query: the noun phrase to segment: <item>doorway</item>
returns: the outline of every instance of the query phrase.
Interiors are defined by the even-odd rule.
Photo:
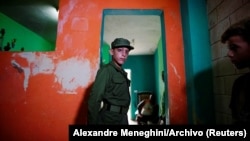
[[[123,10],[117,9],[105,9],[103,12],[102,29],[101,34],[100,65],[107,64],[111,60],[111,56],[109,54],[109,50],[111,42],[116,38],[121,37],[128,39],[135,48],[135,49],[130,52],[127,62],[122,66],[126,69],[130,69],[132,73],[131,74],[132,83],[131,84],[131,107],[129,111],[130,117],[133,121],[135,118],[135,112],[137,108],[137,96],[138,92],[143,91],[151,91],[156,94],[157,99],[157,103],[161,106],[162,93],[164,92],[167,86],[162,80],[161,72],[166,70],[166,57],[165,36],[165,32],[163,15],[163,11],[158,9],[151,10],[145,9],[146,10],[136,9]],[[164,109],[168,109],[168,105],[166,103]],[[159,115],[161,112],[159,110]],[[167,103],[167,99],[165,99]]]

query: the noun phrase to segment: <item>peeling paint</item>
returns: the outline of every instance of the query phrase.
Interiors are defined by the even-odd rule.
[[[22,66],[21,68],[20,65],[13,60],[12,61],[11,63],[14,68],[17,69],[18,72],[21,73],[23,72]]]
[[[82,61],[84,60],[79,60],[76,58],[71,58],[64,61],[62,61],[58,64],[57,64],[55,72],[54,72],[56,76],[55,82],[57,82],[61,84],[62,88],[62,90],[57,91],[60,93],[77,94],[76,89],[79,87],[86,87],[91,78],[89,74],[91,73],[90,64],[88,60]]]
[[[180,84],[181,76],[180,78],[180,74],[179,76],[178,73],[175,67],[171,62],[170,64],[172,68],[173,68],[174,72],[178,78],[178,84]]]
[[[23,83],[24,91],[26,91],[28,87],[30,74],[30,70],[29,65],[30,67],[30,62],[32,62],[32,60],[35,60],[35,56],[34,53],[24,52],[22,53],[15,53],[11,56],[15,59],[11,60],[12,65],[13,64],[14,64],[23,70],[24,74],[24,79]],[[19,57],[26,59],[28,63],[28,66],[22,66],[22,65],[18,63],[17,59]],[[16,58],[17,60],[15,60]]]
[[[70,49],[72,45],[72,41],[73,43],[72,38],[70,35],[66,35],[63,40],[64,44],[64,48],[66,49]]]
[[[34,76],[41,73],[46,74],[50,74],[53,72],[54,66],[52,59],[51,59],[45,54],[41,54],[37,55],[34,53],[26,52],[22,52],[24,53],[15,53],[12,55],[13,59],[14,60],[11,60],[12,65],[18,66],[18,68],[23,70],[24,74],[24,80],[23,85],[25,92],[27,88],[29,83],[29,79],[31,75]],[[28,66],[22,66],[18,61],[18,57],[20,57],[26,59],[28,63]]]
[[[87,18],[75,17],[74,17],[71,24],[71,29],[72,29],[76,31],[88,31],[88,19]]]
[[[29,83],[29,78],[33,76],[35,76],[39,74],[55,74],[55,82],[59,83],[61,85],[61,89],[57,91],[59,92],[58,93],[74,94],[78,93],[75,91],[80,87],[86,87],[91,78],[89,74],[91,73],[90,63],[89,60],[81,60],[73,57],[66,60],[62,60],[57,64],[55,64],[51,58],[46,54],[29,53],[25,52],[23,53],[17,53],[13,54],[13,60],[11,60],[11,65],[12,63],[13,67],[18,68],[18,70],[22,70],[23,73],[24,71],[24,79],[23,86],[25,91],[27,90]],[[18,57],[20,57],[26,59],[28,63],[28,66],[22,66],[18,61]]]
[[[73,9],[75,8],[73,7],[77,4],[74,4],[77,2],[73,1],[69,1],[69,5],[68,5],[65,7],[60,8],[60,10],[63,10],[64,15],[58,24],[58,32],[59,34],[63,32],[63,28],[65,24],[68,20],[69,18],[68,17]]]
[[[14,60],[12,60],[11,63],[13,65],[18,66],[18,68],[22,69],[22,70],[24,73],[24,82],[23,83],[24,91],[26,91],[28,86],[28,82],[30,74],[30,69],[27,67],[23,67]]]
[[[31,63],[35,64],[31,66],[32,75],[35,75],[43,73],[44,74],[51,74],[53,72],[54,68],[54,64],[51,58],[50,58],[45,54],[40,54],[40,56],[37,56],[35,60]]]

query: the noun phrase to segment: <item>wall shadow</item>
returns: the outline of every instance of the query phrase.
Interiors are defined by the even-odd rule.
[[[211,68],[200,72],[195,75],[194,78],[190,78],[187,84],[188,100],[188,108],[189,122],[192,124],[214,124],[215,122],[214,100],[213,89],[213,81],[212,77],[213,77]]]
[[[85,93],[83,93],[83,97],[80,105],[78,109],[78,111],[75,118],[74,123],[75,124],[79,124],[77,125],[82,124],[87,125],[87,120],[88,108],[87,101],[89,97],[91,89],[93,85],[93,83],[91,83],[86,89]]]

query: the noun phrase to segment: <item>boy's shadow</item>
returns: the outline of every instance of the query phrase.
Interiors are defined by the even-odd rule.
[[[89,96],[93,83],[88,86],[90,87],[87,87],[85,93],[83,94],[83,98],[81,102],[80,107],[79,106],[78,111],[75,118],[74,123],[75,124],[85,124],[86,126],[87,122],[88,107],[87,103]]]

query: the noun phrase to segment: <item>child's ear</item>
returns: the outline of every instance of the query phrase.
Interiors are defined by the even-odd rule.
[[[115,50],[111,49],[109,51],[110,55],[113,55],[113,51]]]

